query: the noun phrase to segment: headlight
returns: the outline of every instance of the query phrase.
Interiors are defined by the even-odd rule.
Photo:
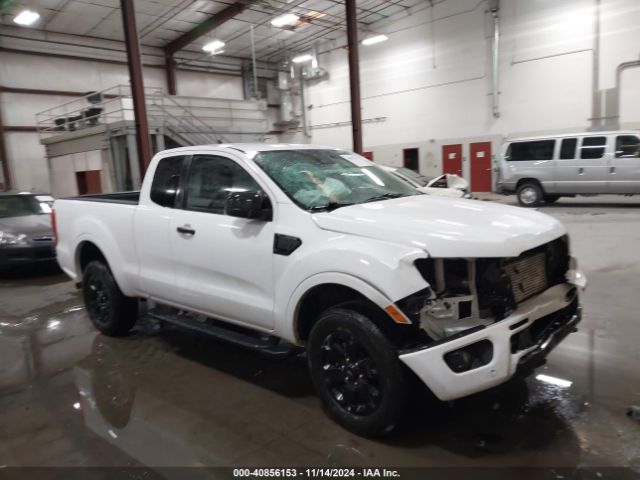
[[[26,235],[22,234],[13,234],[8,232],[0,231],[0,245],[19,245],[27,243],[26,239]]]

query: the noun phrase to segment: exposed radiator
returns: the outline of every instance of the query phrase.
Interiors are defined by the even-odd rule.
[[[546,267],[546,257],[545,252],[540,252],[535,254],[514,260],[504,264],[504,271],[509,276],[515,301],[518,303],[528,298],[545,290],[548,285]]]

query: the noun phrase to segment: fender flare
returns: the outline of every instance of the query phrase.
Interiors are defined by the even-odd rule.
[[[297,310],[302,300],[309,291],[315,287],[325,284],[335,284],[344,286],[353,289],[378,306],[383,309],[393,302],[388,298],[374,286],[363,280],[355,276],[339,272],[323,272],[307,278],[300,283],[294,290],[291,295],[286,309],[285,316],[287,320],[285,324],[289,326],[289,331],[281,332],[285,337],[299,345]]]
[[[82,272],[80,268],[80,246],[85,243],[91,243],[102,253],[113,276],[118,286],[123,293],[128,296],[136,296],[136,290],[134,286],[130,281],[126,272],[121,269],[114,268],[114,265],[123,264],[123,261],[119,253],[117,248],[109,248],[108,241],[105,243],[98,239],[87,233],[82,233],[76,237],[74,241],[73,260],[77,274],[76,279],[81,280],[82,276]]]

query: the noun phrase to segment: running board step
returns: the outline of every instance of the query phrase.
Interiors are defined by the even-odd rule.
[[[251,330],[200,315],[182,312],[172,313],[163,308],[161,312],[154,309],[147,312],[144,316],[144,320],[170,324],[182,328],[196,331],[232,343],[241,347],[275,357],[287,357],[301,352],[302,349],[279,338],[271,335],[257,333]]]

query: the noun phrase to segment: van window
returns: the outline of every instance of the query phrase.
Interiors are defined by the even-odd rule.
[[[511,144],[507,152],[507,160],[510,161],[552,160],[555,146],[555,140],[541,140],[539,141],[517,142]]]
[[[637,136],[629,135],[624,136],[617,136],[616,141],[616,150],[615,154],[616,158],[636,158],[640,157],[640,140]]]
[[[604,156],[607,137],[602,136],[596,137],[587,137],[583,138],[581,150],[581,159],[599,159]]]
[[[566,138],[562,140],[560,156],[560,159],[575,159],[576,154],[577,138]]]

